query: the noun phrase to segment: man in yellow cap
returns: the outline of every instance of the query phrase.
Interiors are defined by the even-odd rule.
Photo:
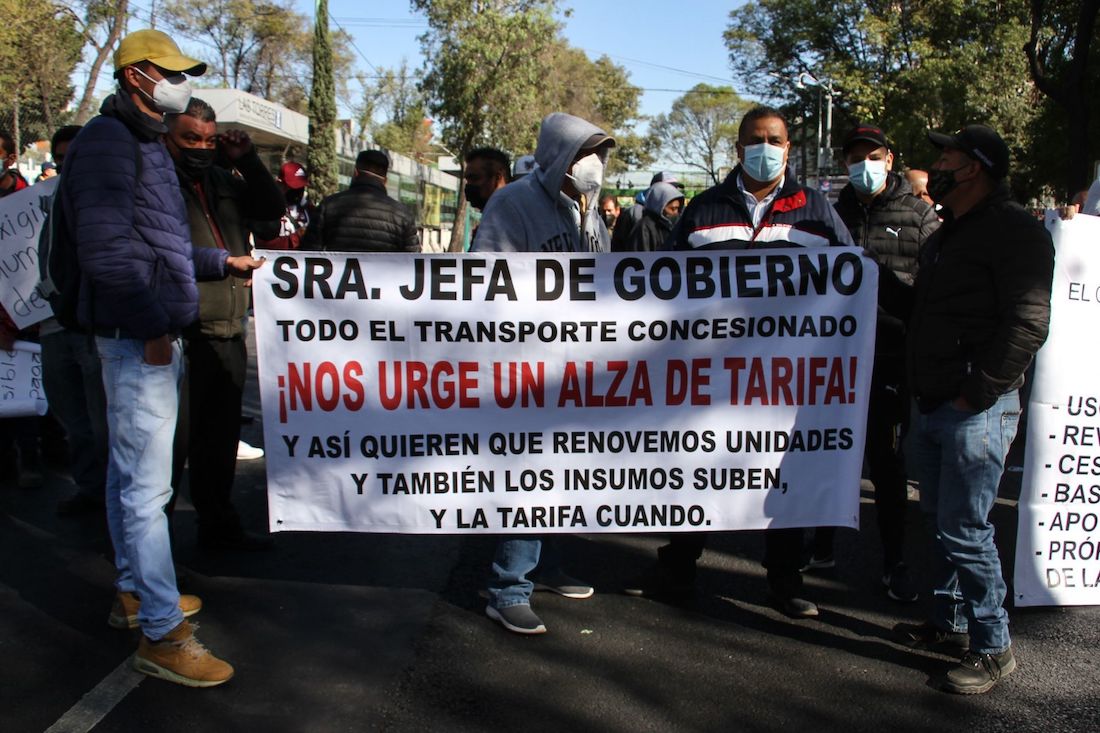
[[[195,639],[186,617],[198,612],[202,602],[194,596],[180,596],[177,587],[164,508],[171,495],[172,448],[182,362],[179,334],[198,317],[197,281],[247,275],[261,263],[247,256],[232,257],[222,248],[193,248],[174,164],[164,143],[163,114],[185,110],[191,95],[187,76],[203,74],[206,64],[183,55],[166,33],[143,29],[122,39],[114,58],[118,91],[105,100],[98,116],[87,124],[70,146],[59,192],[63,221],[58,224],[75,251],[81,274],[77,317],[82,328],[95,334],[107,401],[109,459],[106,491],[108,522],[116,559],[118,592],[108,623],[117,628],[141,628],[142,636],[133,666],[141,672],[188,686],[205,687],[221,684],[233,675],[233,667],[212,655]]]

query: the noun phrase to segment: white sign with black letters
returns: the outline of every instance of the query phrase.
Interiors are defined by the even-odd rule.
[[[55,190],[59,180],[57,176],[0,199],[0,302],[18,328],[22,329],[53,316],[51,306],[36,290],[40,278],[38,259],[39,236],[48,210],[48,202]]]
[[[436,533],[481,532],[525,533],[719,530],[827,525],[856,526],[876,311],[877,271],[854,247],[741,252],[535,255],[360,255],[272,252],[253,283],[272,529]]]
[[[1048,212],[1047,224],[1054,241],[1056,257],[1052,290],[1049,338],[1037,355],[1034,382],[1028,407],[1028,427],[1015,565],[1015,605],[1100,605],[1100,382],[1097,378],[1097,367],[1100,363],[1100,339],[1095,335],[1100,318],[1100,217],[1080,215],[1067,222]]]

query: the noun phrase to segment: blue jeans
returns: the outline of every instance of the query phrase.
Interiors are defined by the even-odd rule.
[[[103,500],[107,466],[107,434],[106,407],[100,361],[86,334],[65,330],[41,335],[43,379],[51,411],[57,416],[66,432],[70,448],[72,477],[81,493]]]
[[[555,541],[536,538],[508,538],[499,540],[491,568],[488,586],[490,605],[498,609],[512,606],[529,604],[534,587],[533,577],[537,568],[541,568],[544,574],[558,570],[559,555]]]
[[[920,484],[920,504],[932,536],[933,605],[931,622],[942,629],[969,634],[971,651],[999,654],[1009,647],[1008,616],[1003,607],[1006,589],[989,515],[995,501],[1008,450],[1016,434],[1020,415],[1018,391],[1003,394],[991,408],[978,413],[961,412],[945,402],[928,415],[913,411],[911,467]]]
[[[151,640],[158,640],[182,622],[168,530],[168,521],[163,509],[171,496],[171,475],[174,433],[178,406],[178,390],[182,367],[182,352],[179,340],[174,341],[171,365],[150,366],[144,362],[144,341],[98,337],[97,341],[106,396],[109,434],[109,452],[106,499],[109,531],[115,551],[118,591],[136,593],[141,601],[138,621],[143,633]]]

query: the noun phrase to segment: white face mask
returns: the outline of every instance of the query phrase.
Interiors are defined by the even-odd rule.
[[[598,153],[593,153],[576,161],[571,169],[571,173],[566,175],[573,183],[578,192],[587,196],[591,197],[601,188],[604,169],[604,163]]]
[[[160,80],[155,80],[139,68],[132,67],[140,74],[150,81],[155,82],[152,96],[139,89],[152,103],[154,108],[161,113],[182,113],[187,109],[192,93],[191,84],[183,73],[173,75]]]
[[[886,160],[864,160],[848,166],[849,178],[854,188],[860,193],[867,195],[875,194],[886,182],[887,175]]]

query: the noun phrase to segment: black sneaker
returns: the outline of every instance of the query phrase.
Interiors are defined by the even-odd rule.
[[[915,602],[918,598],[918,594],[913,587],[908,568],[904,563],[898,563],[894,568],[882,576],[882,582],[889,598],[897,602],[908,603]]]
[[[640,575],[627,581],[624,585],[622,592],[627,595],[641,597],[685,597],[694,593],[695,588],[694,565],[691,572],[671,570],[668,565],[657,562]]]
[[[539,617],[534,613],[529,604],[519,604],[498,609],[491,605],[486,606],[485,612],[488,617],[500,623],[508,630],[516,633],[530,635],[546,633],[547,629]]]
[[[808,600],[796,597],[783,597],[772,595],[771,600],[773,606],[782,613],[790,618],[799,619],[813,618],[819,616],[819,610],[816,604]]]
[[[534,591],[549,591],[570,599],[586,599],[594,595],[594,588],[589,585],[570,576],[559,570],[550,574],[541,576],[534,580]]]
[[[939,682],[939,687],[943,690],[958,694],[968,695],[985,693],[1016,669],[1016,661],[1011,647],[996,655],[986,653],[968,652],[963,656],[959,664],[948,672]]]
[[[929,622],[924,622],[916,624],[902,622],[895,625],[893,631],[898,642],[910,648],[925,649],[958,655],[967,652],[969,648],[969,636],[965,633],[942,630]]]

